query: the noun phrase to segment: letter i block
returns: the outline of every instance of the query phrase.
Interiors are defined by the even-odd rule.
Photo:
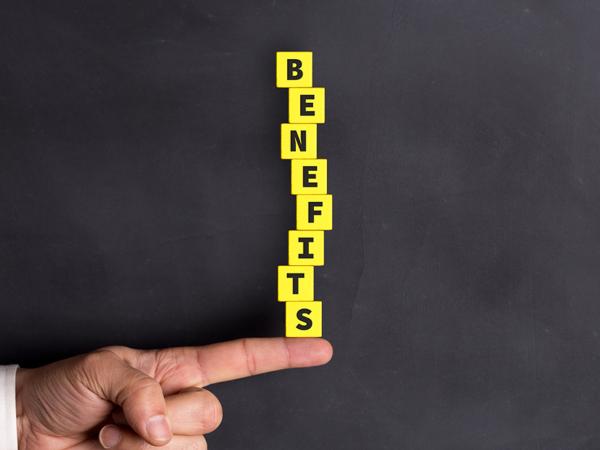
[[[288,243],[289,258],[288,262],[290,266],[324,266],[324,231],[289,230]]]
[[[289,301],[310,301],[314,300],[314,267],[308,266],[278,266],[278,301],[282,302]]]
[[[286,337],[322,337],[322,301],[312,301],[310,302],[290,302],[286,303]]]
[[[313,159],[317,157],[317,124],[295,124],[283,123],[281,126],[281,159]]]
[[[293,195],[304,194],[327,194],[327,159],[314,159],[312,160],[291,160],[291,192]]]
[[[289,88],[289,117],[288,121],[291,123],[310,123],[321,124],[325,122],[325,88],[319,87],[313,88]]]
[[[296,228],[299,230],[332,230],[332,195],[298,195],[296,205]]]
[[[312,52],[276,52],[276,87],[280,88],[303,87],[312,87],[313,57]]]

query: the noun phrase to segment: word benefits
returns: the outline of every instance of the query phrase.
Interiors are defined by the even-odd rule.
[[[327,193],[327,159],[317,158],[317,124],[325,123],[325,89],[321,87],[313,87],[312,65],[313,61],[312,52],[276,52],[276,87],[281,88],[288,88],[288,123],[281,123],[281,159],[291,160],[291,194],[296,197],[296,229],[288,231],[288,265],[278,267],[278,301],[285,302],[286,337],[320,337],[322,333],[322,302],[314,299],[315,266],[324,266],[324,231],[332,229],[332,196]]]

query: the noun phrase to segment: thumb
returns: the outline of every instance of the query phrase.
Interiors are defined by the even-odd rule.
[[[141,437],[150,444],[156,446],[166,445],[172,438],[172,432],[166,413],[166,404],[161,385],[154,379],[132,367],[114,353],[110,351],[98,351],[88,356],[85,366],[86,375],[91,382],[91,390],[104,399],[120,406],[130,427]]]

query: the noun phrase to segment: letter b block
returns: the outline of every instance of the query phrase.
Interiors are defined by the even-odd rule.
[[[319,87],[313,88],[289,88],[289,123],[310,123],[321,124],[325,122],[325,88]]]
[[[281,126],[281,159],[313,159],[317,157],[317,124],[295,124],[283,123]]]
[[[278,301],[310,301],[314,300],[314,268],[309,266],[278,266]]]
[[[304,87],[312,87],[312,65],[313,57],[312,52],[276,52],[276,87],[281,88]]]
[[[324,231],[314,231],[290,230],[288,237],[289,265],[294,266],[324,266]]]
[[[286,303],[286,337],[322,337],[322,302],[318,301],[312,301],[310,302],[290,302]]]
[[[332,195],[298,195],[296,205],[296,228],[299,230],[332,230]]]
[[[327,194],[327,159],[314,159],[312,160],[291,160],[291,192],[293,195],[304,194]]]

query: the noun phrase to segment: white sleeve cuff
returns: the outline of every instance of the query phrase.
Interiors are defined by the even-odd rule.
[[[0,449],[5,450],[18,450],[16,408],[16,373],[18,366],[15,365],[11,366],[0,366]]]

